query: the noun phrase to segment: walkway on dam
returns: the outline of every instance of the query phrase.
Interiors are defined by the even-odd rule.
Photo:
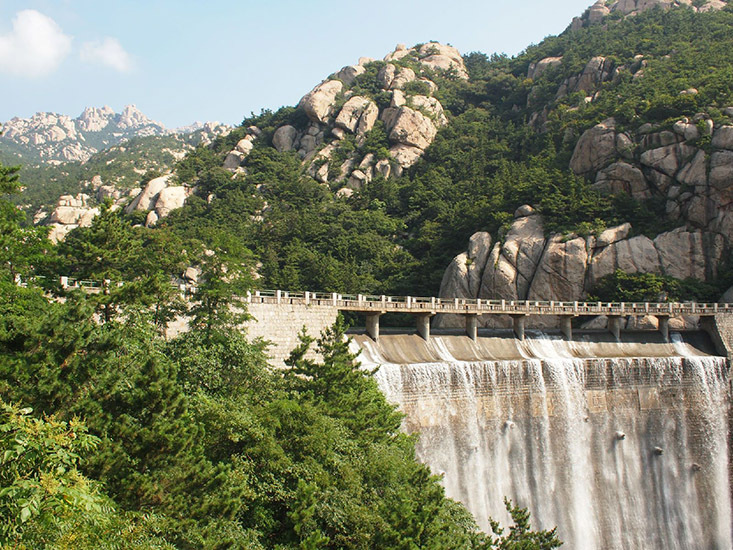
[[[602,315],[613,316],[645,315],[666,316],[692,315],[709,316],[721,313],[733,313],[733,304],[683,302],[640,303],[618,302],[610,303],[604,302],[521,301],[423,297],[403,297],[367,295],[346,295],[335,293],[268,291],[257,290],[247,294],[247,303],[289,304],[296,305],[329,307],[344,311],[367,313],[450,314],[534,315],[575,316],[583,315],[594,316]]]
[[[247,294],[247,303],[329,308],[334,310],[360,313],[366,316],[366,333],[376,341],[379,337],[379,318],[386,313],[403,313],[415,316],[417,332],[427,341],[430,337],[430,319],[437,314],[464,315],[466,335],[475,341],[478,335],[478,316],[483,315],[509,315],[513,320],[514,332],[517,338],[524,340],[526,319],[530,316],[554,316],[559,318],[561,332],[568,339],[572,339],[572,319],[579,316],[608,316],[608,330],[619,340],[624,317],[654,315],[658,320],[658,329],[662,334],[665,341],[669,341],[669,319],[676,316],[689,315],[712,317],[722,313],[733,313],[733,304],[678,302],[643,303],[605,302],[520,301],[454,298],[450,299],[430,297],[403,297],[367,295],[346,295],[334,293],[291,292],[276,290],[272,291],[252,291]]]
[[[252,306],[280,306],[312,311],[316,309],[323,311],[338,312],[354,312],[365,316],[366,332],[376,341],[379,337],[379,320],[382,315],[389,313],[409,314],[415,317],[417,332],[427,341],[430,337],[430,319],[437,314],[462,315],[465,319],[466,335],[476,341],[480,315],[506,315],[512,317],[515,336],[524,340],[526,319],[530,316],[553,316],[559,319],[560,329],[567,339],[572,339],[572,319],[581,316],[608,316],[608,329],[618,338],[625,318],[631,316],[655,316],[658,320],[658,328],[665,340],[669,340],[669,319],[678,316],[695,316],[711,318],[724,314],[733,314],[733,304],[682,302],[604,302],[513,300],[499,300],[376,295],[309,292],[293,292],[278,290],[255,290],[247,292],[245,301]],[[99,282],[77,281],[62,276],[61,285],[65,288],[80,288],[92,293],[102,291],[105,285]],[[177,286],[183,294],[196,294],[196,285],[181,284]]]

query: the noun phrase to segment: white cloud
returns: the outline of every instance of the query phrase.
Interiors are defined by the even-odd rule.
[[[72,37],[65,35],[62,30],[53,19],[35,10],[24,10],[17,13],[12,24],[12,31],[7,34],[0,36],[0,72],[8,73],[26,77],[41,77],[54,71],[69,53],[71,49]]]
[[[106,37],[101,41],[83,43],[80,53],[82,61],[93,63],[97,63],[114,69],[123,73],[130,72],[133,67],[133,62],[131,56],[126,52],[117,39],[110,37]]]

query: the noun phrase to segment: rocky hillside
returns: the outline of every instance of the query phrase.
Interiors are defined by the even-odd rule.
[[[296,151],[303,160],[306,173],[321,183],[335,183],[341,196],[348,196],[370,182],[376,172],[385,177],[400,176],[405,169],[414,165],[433,141],[439,129],[448,123],[444,108],[435,95],[439,87],[435,80],[435,75],[451,79],[467,79],[468,75],[461,55],[454,47],[433,42],[410,48],[400,44],[381,61],[361,57],[358,64],[344,67],[319,84],[299,101],[298,111],[306,116],[277,128],[271,138],[272,145],[279,152]],[[242,163],[251,149],[246,139],[226,156],[224,166],[235,171]]]
[[[576,30],[590,24],[602,22],[609,16],[618,17],[633,16],[654,8],[668,9],[678,7],[686,7],[696,12],[704,12],[721,9],[727,5],[727,0],[598,0],[580,17],[574,18],[571,25],[571,30]]]
[[[440,292],[442,296],[545,300],[582,300],[592,294],[600,279],[618,270],[628,273],[649,273],[679,279],[720,281],[722,269],[730,269],[729,253],[733,239],[731,196],[733,189],[733,109],[729,87],[718,88],[715,73],[731,74],[730,58],[712,60],[715,43],[698,49],[706,55],[693,56],[691,51],[676,50],[673,44],[657,44],[658,53],[644,48],[622,52],[610,49],[585,61],[574,56],[573,63],[583,69],[574,73],[568,70],[568,56],[578,53],[571,40],[596,32],[598,36],[611,34],[615,13],[637,15],[651,6],[673,7],[674,2],[598,2],[582,18],[583,23],[605,22],[607,30],[584,29],[575,22],[565,34],[566,54],[530,59],[527,70],[527,121],[536,132],[554,137],[567,154],[567,168],[602,197],[627,198],[638,205],[654,205],[659,220],[658,229],[636,228],[632,222],[582,235],[572,231],[548,232],[540,215],[528,207],[518,210],[512,223],[494,242],[489,234],[481,231],[470,238],[467,251],[457,255],[444,275]],[[692,11],[725,9],[724,2],[696,3]],[[670,20],[690,22],[694,16],[684,12],[670,14]],[[588,121],[609,117],[583,130]],[[446,318],[440,322],[449,325],[454,321]],[[713,77],[698,78],[704,71]],[[677,228],[664,232],[663,226]]]
[[[436,43],[400,46],[380,60],[363,59],[332,74],[304,95],[298,105],[250,117],[242,126],[187,154],[167,178],[143,177],[139,194],[118,190],[110,196],[131,222],[210,243],[226,235],[251,251],[261,287],[387,294],[440,295],[448,297],[575,300],[590,296],[615,271],[705,282],[721,292],[733,283],[731,204],[733,180],[733,9],[723,3],[619,2],[596,4],[560,36],[550,37],[513,58],[460,53],[450,46]],[[89,199],[68,192],[77,210],[72,225],[88,223],[84,208],[93,209],[100,186],[83,190]]]
[[[17,156],[19,161],[25,164],[45,163],[56,164],[67,162],[85,162],[100,151],[117,145],[132,138],[168,135],[178,133],[189,133],[202,130],[211,138],[222,132],[222,126],[215,123],[207,125],[198,124],[187,127],[182,131],[166,129],[162,124],[149,118],[133,105],[127,105],[121,113],[115,113],[108,105],[101,108],[87,107],[78,118],[52,113],[40,112],[27,119],[16,117],[3,124],[0,139],[0,147],[6,155],[11,154]]]

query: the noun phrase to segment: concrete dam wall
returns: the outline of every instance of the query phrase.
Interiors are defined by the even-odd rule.
[[[565,548],[580,550],[732,549],[729,467],[729,384],[727,359],[718,354],[712,338],[704,332],[672,333],[668,343],[657,332],[623,333],[620,341],[606,332],[576,333],[569,342],[558,336],[529,331],[522,342],[508,333],[480,334],[475,341],[463,335],[432,335],[428,342],[414,334],[381,334],[377,342],[363,334],[352,335],[366,367],[379,367],[376,376],[385,395],[405,413],[404,430],[419,433],[418,457],[437,474],[443,474],[447,495],[463,502],[486,530],[489,516],[508,524],[502,500],[505,496],[530,509],[534,528],[557,527]]]

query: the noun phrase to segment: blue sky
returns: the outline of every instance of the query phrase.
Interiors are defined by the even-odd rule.
[[[474,51],[515,54],[548,35],[560,33],[592,0],[525,0],[518,2],[491,0],[373,0],[366,2],[347,0],[248,0],[230,1],[158,0],[44,0],[32,1],[0,0],[0,122],[16,116],[27,117],[38,111],[51,111],[76,116],[87,106],[109,105],[119,112],[125,104],[134,104],[146,114],[170,127],[211,119],[236,125],[251,112],[293,104],[323,78],[363,56],[381,58],[399,43],[412,44],[433,40],[451,44],[464,53]]]

